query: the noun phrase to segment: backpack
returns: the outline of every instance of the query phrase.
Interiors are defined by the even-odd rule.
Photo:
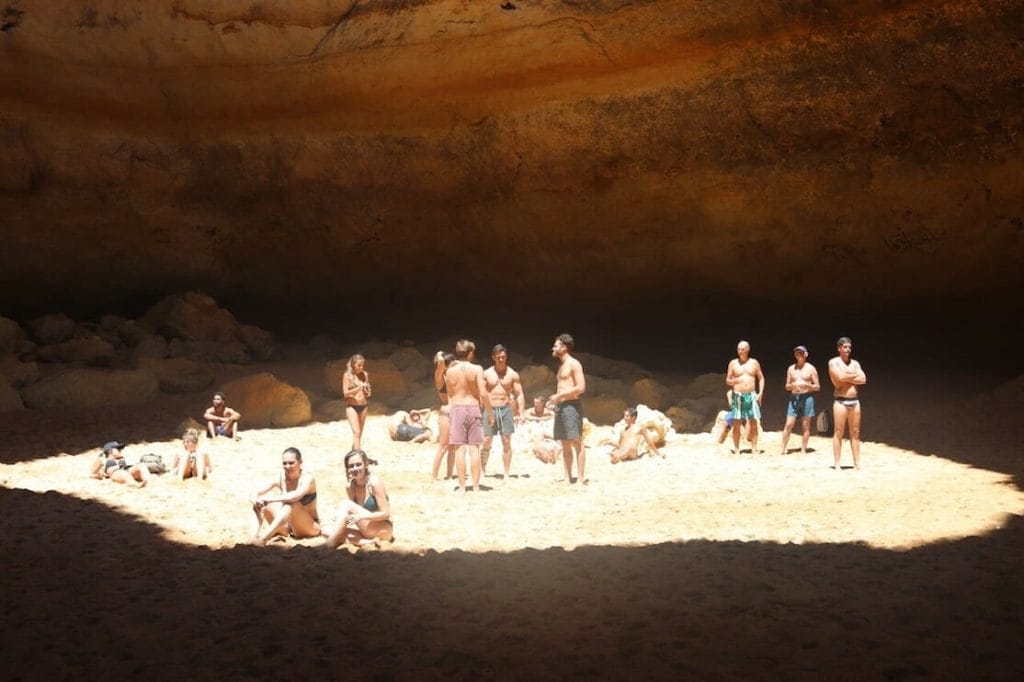
[[[819,434],[829,434],[833,431],[832,416],[830,410],[826,409],[819,413],[816,419],[816,429]]]
[[[157,474],[163,474],[167,472],[167,468],[164,464],[161,456],[157,454],[149,453],[141,456],[139,462],[142,464],[146,465],[150,473]]]

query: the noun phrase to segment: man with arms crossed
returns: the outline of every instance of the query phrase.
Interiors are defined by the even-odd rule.
[[[740,452],[740,429],[741,421],[746,423],[752,452],[756,454],[761,414],[761,406],[765,384],[762,369],[758,361],[750,357],[750,344],[742,339],[737,346],[737,359],[733,359],[728,365],[726,383],[732,389],[733,437],[735,455]]]
[[[455,360],[448,368],[444,376],[450,410],[450,420],[448,446],[450,453],[454,456],[460,491],[465,492],[465,455],[468,447],[471,460],[471,470],[473,490],[478,492],[481,471],[480,446],[484,439],[483,434],[481,404],[490,412],[491,404],[484,380],[482,367],[473,363],[475,352],[475,343],[466,339],[460,339],[455,346]]]
[[[501,343],[492,348],[492,359],[494,364],[484,372],[484,381],[490,400],[494,421],[493,428],[489,420],[484,425],[484,441],[481,458],[481,468],[485,472],[493,437],[497,432],[501,437],[503,451],[504,481],[509,479],[512,450],[511,439],[516,423],[522,420],[525,409],[525,404],[520,377],[516,371],[508,366],[508,351]],[[515,410],[511,401],[515,401]]]
[[[580,483],[586,484],[585,469],[585,451],[582,437],[583,421],[583,412],[579,398],[585,393],[586,385],[582,364],[570,354],[575,347],[572,335],[562,334],[555,339],[551,354],[561,362],[556,375],[556,392],[548,398],[546,405],[555,411],[553,430],[554,439],[561,442],[567,482],[572,485],[573,451],[576,459]]]
[[[810,435],[811,421],[815,414],[814,394],[820,390],[819,376],[815,367],[807,362],[808,352],[806,346],[800,345],[794,348],[794,357],[796,362],[787,369],[785,388],[791,394],[787,408],[787,417],[782,438],[782,455],[787,454],[787,446],[790,435],[798,417],[801,419],[802,433],[802,453],[806,454]]]
[[[833,415],[834,421],[833,449],[834,453],[834,469],[839,472],[842,439],[847,425],[849,426],[850,440],[855,470],[860,470],[860,435],[861,409],[857,387],[866,384],[866,376],[858,361],[851,359],[852,343],[849,337],[842,337],[837,340],[838,355],[828,362],[829,375],[834,389]]]

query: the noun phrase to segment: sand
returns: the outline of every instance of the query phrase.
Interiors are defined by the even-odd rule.
[[[3,664],[9,678],[126,676],[247,678],[292,677],[547,679],[579,678],[822,679],[1018,679],[1023,672],[1024,597],[1021,450],[1008,430],[964,418],[963,404],[944,398],[875,430],[887,438],[863,443],[864,470],[831,470],[831,440],[813,437],[809,454],[778,455],[780,433],[771,430],[762,437],[765,454],[728,455],[705,434],[675,436],[663,450],[668,457],[611,465],[603,447],[588,449],[588,486],[565,484],[562,469],[517,451],[510,480],[500,478],[500,454],[494,454],[481,492],[464,494],[429,478],[434,446],[390,442],[384,416],[370,416],[363,442],[390,491],[397,541],[380,549],[324,551],[320,540],[285,541],[263,548],[246,546],[249,495],[261,482],[277,475],[282,449],[297,445],[318,482],[320,517],[329,524],[345,487],[341,459],[352,438],[345,422],[242,432],[242,441],[203,441],[216,466],[210,481],[177,481],[162,475],[142,490],[84,476],[100,442],[116,436],[129,442],[127,460],[152,451],[171,461],[181,442],[157,437],[159,414],[172,424],[197,396],[178,396],[115,415],[94,412],[3,416],[8,437],[0,471],[3,529]],[[907,402],[893,389],[874,409]],[[865,407],[865,435],[881,415]],[[611,430],[602,426],[589,437],[594,443]]]

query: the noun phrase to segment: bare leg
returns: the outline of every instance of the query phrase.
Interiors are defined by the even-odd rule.
[[[485,476],[487,462],[488,462],[493,439],[493,436],[485,436],[484,442],[480,448],[480,455],[481,471]]]
[[[565,470],[566,478],[567,483],[572,484],[573,454],[572,445],[572,441],[562,440],[561,443],[563,454],[563,462]]]
[[[504,476],[506,480],[509,479],[512,454],[511,439],[511,435],[504,435],[503,433],[502,438],[503,458]]]
[[[787,454],[787,447],[789,438],[796,421],[796,415],[787,417],[782,436],[782,443],[781,454]],[[804,448],[806,451],[806,441],[804,444]]]
[[[455,467],[459,483],[460,492],[465,492],[466,465],[465,458],[465,445],[449,445],[449,456],[455,458]]]
[[[361,449],[362,422],[360,418],[362,415],[358,413],[352,406],[346,406],[346,417],[352,431],[353,440],[351,449]],[[362,413],[365,414],[365,408]]]
[[[208,420],[207,425],[207,431],[210,438],[212,439],[216,437],[216,427],[214,422]]]
[[[573,441],[572,442],[576,452],[577,467],[579,475],[579,482],[585,484],[588,482],[585,475],[585,465],[586,463],[585,448],[582,438],[580,438]]]
[[[454,461],[449,451],[448,445],[449,417],[443,413],[439,415],[439,432],[438,445],[432,470],[432,478],[437,481],[441,462],[445,455],[448,454],[447,479],[451,478]]]
[[[471,444],[467,446],[469,450],[471,467],[472,481],[474,491],[479,491],[479,486],[482,470],[480,446]]]
[[[138,483],[140,488],[148,484],[150,474],[147,466],[139,463],[130,468],[130,472],[132,476]]]
[[[757,453],[758,451],[757,447],[759,434],[759,420],[751,418],[752,419],[748,419],[748,438],[751,443],[751,453]]]
[[[848,417],[851,449],[853,454],[854,466],[855,470],[861,469],[860,462],[860,436],[861,408],[859,403],[853,407],[848,409]]]
[[[811,417],[801,417],[802,433],[802,453],[806,454],[808,447],[811,430]]]
[[[740,450],[740,437],[742,420],[738,419],[734,419],[733,424],[732,431],[734,447],[733,454],[739,454]]]
[[[264,508],[264,518],[267,519],[267,526],[265,531],[261,534],[254,535],[254,544],[265,544],[269,539],[275,535],[283,535],[286,533],[287,523],[292,513],[292,505],[280,503],[272,503]],[[269,511],[270,517],[267,518]]]
[[[833,406],[834,432],[833,436],[834,468],[840,470],[841,447],[847,419],[847,408],[840,403],[834,401]]]

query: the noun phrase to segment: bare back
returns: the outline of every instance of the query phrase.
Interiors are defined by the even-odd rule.
[[[467,361],[457,361],[447,369],[444,378],[447,389],[449,405],[479,405],[482,395],[486,395],[486,388],[483,376],[484,373],[482,367]]]

